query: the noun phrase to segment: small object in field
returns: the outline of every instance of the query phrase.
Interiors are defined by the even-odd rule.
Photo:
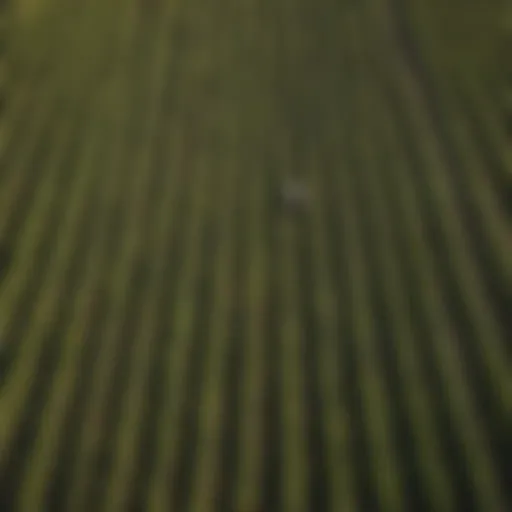
[[[311,203],[311,193],[309,188],[305,182],[296,178],[289,178],[284,180],[281,186],[280,193],[280,202],[283,209],[292,213],[303,213],[307,211]]]
[[[6,276],[10,266],[12,258],[12,253],[11,249],[6,242],[0,240],[0,281]]]

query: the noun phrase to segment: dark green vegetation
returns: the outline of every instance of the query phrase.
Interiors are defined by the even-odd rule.
[[[475,0],[469,9],[464,0],[451,0],[447,2],[440,0],[433,0],[429,2],[422,0],[412,0],[408,3],[411,17],[414,21],[417,35],[435,51],[438,63],[446,68],[455,68],[487,83],[499,81],[505,65],[510,67],[510,45],[512,41],[512,11],[510,3],[502,0]]]
[[[12,253],[11,249],[7,244],[0,241],[0,280],[5,276],[9,269],[10,264],[12,260]]]
[[[512,188],[509,142],[497,103],[482,94],[483,84],[468,78],[445,81],[437,70],[436,50],[415,34],[426,34],[400,0],[336,1],[332,0],[152,1],[91,0],[45,13],[44,21],[13,37],[13,84],[2,131],[0,181],[0,235],[14,256],[0,290],[0,337],[8,352],[0,367],[0,511],[163,511],[189,512],[456,511],[504,512],[512,509],[511,489],[505,477],[511,474],[512,384],[511,380]],[[298,174],[308,183],[313,197],[308,214],[285,220],[275,202],[283,178]]]
[[[6,64],[7,62],[7,23],[8,17],[7,2],[0,0],[0,122],[1,124],[5,107],[6,74],[7,68]]]

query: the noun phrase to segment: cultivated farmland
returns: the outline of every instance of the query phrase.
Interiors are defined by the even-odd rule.
[[[402,1],[260,0],[201,2],[197,0],[92,0],[80,3],[57,1],[28,28],[12,33],[9,51],[0,55],[10,72],[0,132],[0,511],[68,512],[359,512],[458,511],[504,512],[512,509],[512,342],[512,188],[511,139],[498,102],[478,80],[441,78],[435,49],[419,37]],[[281,185],[293,179],[308,193],[308,208],[297,214],[279,203]]]

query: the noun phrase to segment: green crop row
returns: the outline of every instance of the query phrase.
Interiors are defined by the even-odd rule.
[[[408,48],[391,1],[331,3],[220,0],[213,5],[179,1],[99,0],[77,9],[55,10],[15,39],[18,65],[1,137],[0,237],[13,246],[13,263],[0,289],[0,334],[9,360],[0,369],[0,507],[7,510],[104,511],[239,511],[476,510],[501,512],[511,505],[505,482],[512,401],[507,335],[510,280],[509,154],[496,108],[476,81],[444,79],[435,47]],[[310,188],[311,203],[302,216],[288,216],[274,204],[282,177],[301,176]],[[410,41],[425,43],[425,24]],[[32,53],[29,48],[44,36],[50,38]],[[47,70],[33,81],[38,66]]]

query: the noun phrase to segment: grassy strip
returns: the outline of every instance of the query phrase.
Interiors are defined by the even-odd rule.
[[[471,128],[472,132],[488,162],[488,169],[495,184],[496,193],[505,193],[507,202],[512,195],[512,150],[509,140],[509,136],[504,131],[484,90],[473,83],[467,83],[459,88],[459,95],[462,107],[467,111],[468,124]]]
[[[52,193],[58,193],[57,197],[61,200],[63,184],[71,181],[67,178],[73,174],[68,171],[63,177],[56,169],[61,167],[59,160],[64,159],[66,145],[61,147],[55,146],[55,153],[47,164],[56,166],[49,178],[45,172],[32,172],[32,166],[38,168],[40,164],[39,160],[49,152],[47,139],[54,134],[54,125],[50,121],[52,116],[50,108],[44,99],[47,95],[52,104],[57,119],[73,116],[73,103],[64,102],[64,108],[59,110],[57,106],[62,101],[60,97],[66,89],[66,83],[53,77],[42,84],[42,101],[35,96],[33,101],[43,109],[45,105],[50,110],[39,118],[36,113],[35,131],[33,132],[32,145],[20,153],[20,148],[12,154],[24,155],[32,160],[26,162],[22,160],[8,164],[10,174],[3,178],[8,180],[12,175],[12,181],[1,187],[2,192],[10,193],[5,202],[6,211],[2,219],[6,224],[3,229],[10,242],[14,243],[14,237],[20,238],[20,245],[17,249],[17,257],[13,272],[17,270],[17,263],[22,269],[24,264],[29,266],[11,284],[6,287],[6,302],[12,306],[3,319],[10,326],[2,331],[13,335],[12,329],[16,316],[22,315],[26,316],[28,312],[22,312],[20,308],[27,305],[27,291],[31,294],[30,301],[38,291],[31,286],[19,286],[19,279],[28,284],[33,282],[33,262],[25,258],[26,255],[37,257],[41,256],[39,248],[49,245],[30,230],[35,229],[45,229],[42,220],[48,218],[38,215],[32,216],[35,205],[45,208],[51,206],[53,212],[60,202],[52,200]],[[75,126],[68,123],[68,127],[61,133],[65,139],[69,139],[67,129]],[[25,141],[26,134],[20,134],[19,138]],[[37,200],[42,194],[47,194],[44,199]],[[44,268],[39,268],[38,272],[43,272]],[[34,121],[32,116],[31,121],[33,127]],[[38,264],[44,264],[39,259]],[[26,323],[25,317],[22,323]]]
[[[298,265],[294,249],[297,245],[295,226],[285,223],[279,227],[279,259],[277,263],[280,270],[281,307],[282,314],[279,330],[282,358],[281,374],[282,398],[282,428],[281,439],[283,468],[283,511],[304,512],[308,506],[309,500],[309,477],[307,453],[305,416],[306,410],[302,392],[304,388],[301,364],[301,349],[304,333],[300,319],[298,282],[299,284]],[[287,143],[283,143],[280,147],[285,154],[280,157],[281,168],[288,170],[292,164],[289,158]]]
[[[472,217],[476,216],[476,222],[472,222],[473,226],[478,229],[481,239],[476,250],[485,250],[489,266],[498,281],[504,289],[512,290],[512,262],[510,256],[512,252],[512,239],[510,235],[510,219],[499,198],[503,191],[498,191],[493,186],[492,179],[489,175],[489,169],[474,143],[467,121],[459,118],[450,124],[450,130],[462,164],[461,169],[467,187]]]
[[[62,121],[53,154],[48,163],[48,172],[44,173],[45,180],[39,191],[39,195],[33,205],[31,220],[22,235],[18,249],[20,257],[6,283],[5,293],[2,297],[6,317],[2,320],[10,322],[13,312],[24,289],[24,285],[32,274],[29,269],[34,264],[28,259],[39,241],[38,235],[45,229],[45,223],[48,217],[52,204],[55,183],[59,168],[59,161],[63,156],[63,150],[66,146],[67,129],[71,119]],[[44,332],[41,322],[47,325],[50,321],[52,308],[57,306],[48,296],[46,300],[38,301],[38,309],[31,325],[32,334],[27,336],[23,341],[18,361],[24,361],[15,367],[11,376],[3,391],[1,407],[6,407],[9,413],[0,414],[5,423],[0,423],[2,430],[0,446],[4,443],[11,434],[18,417],[16,411],[20,412],[24,403],[22,390],[28,391],[39,351],[35,348],[40,346],[41,337]],[[58,272],[58,268],[54,266],[54,272]],[[0,452],[4,455],[5,446]],[[41,331],[36,335],[37,327]],[[7,305],[12,309],[7,311]],[[56,295],[52,298],[57,299]]]
[[[156,321],[155,316],[161,274],[166,262],[166,237],[173,220],[172,211],[173,203],[171,195],[170,200],[161,201],[153,206],[159,214],[155,216],[157,220],[150,229],[145,231],[149,241],[144,246],[145,251],[149,249],[154,257],[149,272],[147,285],[140,291],[143,297],[141,315],[132,334],[135,342],[129,356],[129,377],[126,392],[123,397],[120,425],[113,449],[113,467],[108,479],[106,500],[104,504],[105,510],[126,510],[127,505],[126,501],[135,470],[134,463],[141,420],[140,412],[143,406],[143,397],[148,379],[148,370],[155,337]],[[150,181],[152,179],[150,170],[142,164],[136,168],[141,178],[148,181],[139,184],[141,192],[147,200]],[[168,171],[168,183],[162,185],[163,193],[171,191],[175,181],[174,173]]]
[[[409,34],[413,29],[416,36],[415,44],[419,47],[420,59],[426,63],[431,75],[435,75],[439,88],[462,106],[471,122],[474,132],[481,138],[481,133],[487,130],[490,140],[481,142],[481,147],[488,148],[492,146],[492,151],[483,151],[492,162],[491,167],[493,171],[490,176],[495,187],[495,194],[503,196],[505,188],[505,197],[509,198],[511,189],[510,166],[503,163],[503,155],[508,155],[504,158],[508,162],[510,154],[509,148],[503,128],[497,125],[495,106],[489,96],[488,83],[489,73],[479,71],[479,63],[473,52],[466,53],[470,61],[466,65],[472,67],[475,73],[458,73],[454,78],[452,71],[457,65],[451,65],[448,71],[444,60],[447,52],[442,48],[435,46],[434,26],[426,16],[426,24],[419,14],[415,15],[414,11],[427,10],[429,9],[419,1],[407,7],[399,0],[391,4],[402,11],[402,22],[408,24]],[[501,10],[508,8],[495,4],[489,7],[486,3],[484,8],[478,4],[465,10],[462,18],[477,26],[479,30],[494,25],[497,29],[487,39],[487,45],[481,48],[494,47],[493,54],[486,65],[493,66],[497,61],[502,32],[500,28],[503,24],[500,18]],[[454,15],[460,13],[459,7],[450,6],[446,9],[446,13],[442,14],[443,9],[437,5],[438,17],[445,18],[446,24],[453,23],[454,34],[463,21]],[[503,67],[502,62],[497,70],[501,78],[494,77],[499,83],[493,85],[501,90],[503,85]],[[467,52],[469,45],[465,45],[465,49],[453,47],[454,53]],[[492,98],[501,98],[504,94],[493,92]],[[427,36],[424,29],[425,24],[430,25]],[[507,18],[507,11],[503,19]],[[483,24],[482,19],[486,20]]]
[[[2,164],[0,168],[0,191],[3,187],[3,181],[10,179],[11,167],[13,160],[15,163],[19,152],[19,147],[25,139],[26,135],[26,130],[32,120],[32,113],[34,108],[37,108],[38,102],[32,91],[25,85],[19,85],[10,95],[3,116],[3,120],[0,126],[0,160]]]
[[[421,236],[425,220],[417,205],[424,204],[424,197],[418,197],[404,160],[400,159],[401,178],[399,183],[403,191],[403,217],[407,227],[408,244],[418,282],[418,290],[421,294],[422,306],[427,317],[435,359],[451,406],[449,413],[463,450],[467,467],[470,473],[476,497],[481,508],[487,510],[501,510],[501,499],[496,477],[481,419],[476,412],[474,401],[469,390],[468,376],[462,365],[462,356],[457,341],[457,334],[447,312],[441,292],[442,288],[433,259],[432,250]],[[458,221],[457,213],[452,211],[444,211],[443,220],[449,223]],[[464,249],[459,246],[451,249],[451,255],[460,257]],[[402,94],[410,95],[409,82],[402,82]],[[432,187],[430,197],[431,201],[438,198],[439,191]],[[422,157],[428,159],[429,155],[425,152]],[[418,127],[420,133],[425,133],[424,129]],[[416,107],[410,104],[411,110]],[[431,165],[432,170],[438,168]]]
[[[229,343],[230,316],[234,305],[234,288],[231,274],[233,266],[235,217],[234,206],[236,199],[235,191],[237,166],[234,154],[227,158],[224,170],[212,166],[209,172],[222,172],[221,177],[217,176],[216,190],[217,204],[211,214],[215,218],[210,221],[215,234],[213,244],[215,248],[211,257],[215,258],[214,273],[214,292],[212,318],[208,335],[203,341],[205,354],[204,378],[200,401],[198,418],[199,430],[197,442],[197,458],[191,491],[189,510],[193,512],[212,512],[216,506],[217,488],[220,478],[221,444],[223,420],[226,416],[226,403],[222,401],[226,395],[223,388],[223,376],[226,372],[227,358]]]
[[[360,221],[363,211],[359,215],[355,200],[355,182],[351,172],[340,172],[339,183],[342,208],[340,212],[346,234],[351,293],[354,310],[354,342],[356,346],[356,362],[361,379],[362,409],[372,461],[373,477],[377,490],[379,501],[383,509],[402,510],[404,506],[402,474],[396,456],[396,448],[391,437],[390,424],[390,403],[386,390],[381,362],[375,357],[377,338],[369,294],[368,257],[363,251],[362,228]],[[358,135],[359,127],[349,139],[349,160],[353,167],[353,172],[360,173],[363,166],[368,165],[364,160],[365,149],[359,146]],[[354,59],[358,76],[362,80],[362,70],[360,66],[360,42],[357,21],[348,26],[351,55]],[[359,85],[357,81],[352,92],[355,109],[351,118],[353,123],[360,123],[357,107]],[[366,204],[367,200],[359,197],[360,204]]]
[[[106,8],[100,10],[99,6],[113,6],[116,1],[100,2],[88,2],[87,5],[59,1],[51,1],[41,16],[29,23],[24,22],[14,15],[11,27],[11,43],[12,71],[15,79],[34,84],[43,77],[50,75],[54,72],[65,74],[73,69],[73,73],[68,76],[70,83],[83,71],[87,68],[89,63],[83,58],[95,54],[100,44],[106,42],[103,34],[105,17],[99,14],[106,12]],[[91,34],[96,35],[92,45],[81,44],[87,39],[91,40]],[[111,17],[112,22],[117,18]]]
[[[340,307],[334,276],[326,250],[329,243],[328,235],[320,205],[312,211],[313,216],[311,230],[313,254],[313,268],[315,285],[314,294],[315,298],[316,336],[314,342],[318,345],[319,359],[318,373],[320,381],[322,408],[324,415],[324,422],[326,445],[326,458],[329,469],[329,491],[332,510],[354,511],[358,509],[358,500],[352,463],[354,455],[350,442],[351,433],[347,413],[347,398],[343,390],[339,355],[342,332],[337,314]],[[320,155],[315,153],[312,160],[311,174],[316,184],[314,188],[317,197],[323,199],[325,192],[321,180],[321,174],[325,172]]]
[[[14,207],[16,203],[19,190],[22,188],[27,176],[26,169],[37,149],[41,138],[44,134],[46,130],[50,130],[52,117],[55,111],[57,98],[61,90],[53,84],[49,84],[47,88],[43,89],[40,99],[32,116],[31,122],[29,127],[23,138],[24,144],[15,154],[16,160],[12,162],[5,162],[7,175],[3,175],[3,182],[0,191],[0,222],[5,223],[8,218],[8,214]],[[5,227],[1,225],[0,231],[4,231]]]
[[[106,223],[100,224],[100,229],[96,229],[93,241],[87,248],[85,265],[75,295],[66,299],[72,301],[72,316],[63,335],[63,343],[61,359],[53,380],[52,391],[43,411],[40,428],[31,457],[32,463],[27,469],[26,479],[19,491],[21,510],[32,510],[44,508],[45,494],[52,469],[57,463],[56,454],[59,444],[62,440],[61,435],[67,412],[71,405],[75,383],[85,343],[88,341],[86,336],[87,324],[91,317],[94,294],[103,268],[99,264],[103,258],[105,230]],[[84,215],[89,217],[88,223],[93,223],[95,219],[101,218],[101,209],[105,210],[108,205],[108,188],[104,186],[109,173],[102,175],[97,174],[98,178],[95,187],[90,193],[95,196],[92,200],[85,199],[89,209]],[[105,105],[100,104],[95,107],[104,115],[108,111],[100,108]],[[79,169],[86,174],[94,174],[92,165],[89,170]],[[95,201],[98,201],[99,212],[93,210]],[[95,128],[102,134],[100,127]],[[103,168],[99,166],[97,173]],[[80,232],[81,237],[86,234]]]
[[[14,211],[13,204],[22,202],[18,196],[35,182],[34,178],[30,172],[22,172],[27,168],[34,157],[39,158],[38,148],[42,145],[42,152],[46,144],[42,143],[42,137],[48,135],[52,128],[51,124],[52,112],[57,112],[56,115],[64,114],[64,110],[71,108],[72,101],[77,99],[73,94],[73,89],[69,87],[77,70],[65,69],[38,80],[38,91],[31,90],[34,86],[21,81],[22,86],[19,93],[22,98],[31,94],[34,99],[34,104],[28,111],[22,110],[20,121],[28,124],[33,134],[33,138],[25,133],[16,131],[16,137],[11,128],[6,135],[11,135],[12,144],[17,150],[12,154],[20,160],[11,161],[7,156],[5,163],[5,174],[1,177],[6,181],[0,189],[6,196],[0,196],[0,205],[4,205],[8,212]],[[76,29],[76,39],[82,46],[86,46],[85,41],[89,42],[88,26],[82,21]],[[95,39],[92,43],[87,45],[93,53],[101,48],[102,39]],[[90,93],[90,88],[82,88],[85,102]],[[29,146],[23,148],[17,146],[19,139]],[[28,114],[32,108],[37,109],[35,113]],[[2,219],[8,219],[8,215],[2,215]],[[49,109],[45,114],[44,108]],[[65,47],[65,41],[61,41]],[[24,100],[20,106],[25,104]],[[106,56],[109,52],[104,52]]]
[[[443,105],[446,119],[453,118],[453,123],[446,123],[452,136],[453,146],[458,147],[458,154],[464,167],[467,186],[473,210],[481,216],[482,231],[486,236],[484,242],[490,249],[493,256],[493,266],[509,288],[512,286],[512,263],[509,256],[512,251],[512,240],[510,236],[509,216],[503,211],[499,197],[502,192],[497,190],[493,187],[492,179],[489,175],[489,169],[482,161],[482,157],[475,146],[467,121],[459,116],[455,120],[455,113],[449,109],[447,105]]]
[[[114,219],[115,213],[111,211],[115,206],[116,195],[120,189],[116,173],[111,170],[112,156],[112,148],[115,144],[117,134],[112,115],[115,114],[114,102],[111,95],[118,92],[111,88],[105,100],[105,111],[110,118],[104,127],[105,141],[102,158],[97,165],[104,169],[104,179],[101,190],[97,197],[98,202],[90,216],[89,229],[94,229],[94,244],[98,243],[101,247],[100,252],[94,260],[94,264],[97,270],[89,293],[87,323],[81,336],[84,338],[80,360],[74,379],[75,383],[63,423],[60,437],[61,441],[54,456],[55,462],[51,467],[47,477],[49,485],[45,491],[45,507],[56,512],[63,511],[70,492],[73,479],[73,464],[81,432],[81,427],[86,417],[89,391],[93,384],[95,364],[102,347],[101,331],[109,312],[105,282],[110,278],[117,263],[114,259],[117,255],[111,249],[112,244],[116,242],[116,236]],[[85,243],[90,232],[84,231],[83,238]]]
[[[440,72],[443,77],[476,81],[487,86],[496,86],[501,80],[503,71],[502,50],[505,39],[505,33],[502,21],[505,7],[498,1],[476,1],[471,6],[455,1],[450,2],[415,0],[407,4],[401,1],[407,19],[417,34],[424,53],[438,62]]]
[[[155,465],[155,473],[150,485],[148,509],[153,512],[171,510],[175,500],[174,494],[176,490],[173,485],[169,486],[169,482],[174,482],[176,477],[178,444],[183,433],[180,429],[180,419],[189,393],[185,386],[189,364],[192,352],[192,337],[194,325],[194,291],[197,283],[200,254],[200,244],[202,236],[202,229],[206,220],[208,203],[211,198],[210,189],[212,185],[213,173],[209,171],[203,156],[197,155],[198,160],[194,162],[184,162],[187,166],[185,172],[194,174],[194,193],[190,196],[191,190],[187,189],[180,192],[191,197],[189,217],[188,236],[183,249],[185,256],[184,264],[178,281],[175,285],[179,289],[175,308],[171,313],[173,326],[172,337],[169,341],[172,345],[169,356],[167,376],[164,386],[164,391],[168,396],[159,420],[158,437],[158,444],[160,448]],[[181,143],[185,141],[180,137]]]
[[[495,221],[492,227],[485,226],[476,217],[478,208],[485,208],[483,203],[472,209],[471,196],[468,175],[476,176],[463,167],[457,146],[459,141],[455,133],[460,113],[448,108],[449,91],[438,84],[433,84],[423,65],[414,61],[410,54],[407,64],[411,71],[416,71],[414,78],[420,79],[428,109],[438,145],[446,162],[442,176],[446,187],[453,191],[451,195],[461,219],[460,225],[469,244],[462,256],[472,250],[470,277],[478,281],[473,288],[473,295],[468,298],[463,274],[469,269],[453,262],[455,254],[455,246],[448,247],[442,238],[443,224],[450,224],[451,218],[439,214],[436,210],[429,208],[430,232],[442,275],[442,280],[454,323],[459,329],[471,381],[471,390],[475,395],[494,459],[500,473],[502,486],[506,486],[507,463],[504,454],[507,445],[506,432],[510,423],[508,397],[509,383],[506,379],[505,361],[510,348],[506,340],[508,322],[507,311],[508,307],[507,262],[500,266],[492,249],[481,240],[490,238],[484,233],[498,226],[500,219],[486,217],[488,221]],[[428,179],[435,173],[426,171],[416,175],[421,189],[431,189]],[[500,218],[504,236],[500,242],[496,241],[494,251],[502,249],[501,255],[507,254],[506,248],[499,248],[500,243],[505,244],[508,236],[504,218]],[[503,386],[493,380],[497,375],[493,372],[502,369]],[[489,336],[493,351],[486,360],[481,353],[488,350]],[[413,152],[418,143],[408,136],[408,145]],[[402,109],[402,94],[397,90],[396,104]],[[419,166],[423,166],[421,154],[413,157]],[[473,182],[473,187],[485,189],[482,184]],[[494,187],[498,184],[491,173],[490,177]],[[414,132],[408,123],[407,134]],[[445,237],[452,242],[453,235]],[[437,170],[437,165],[428,166]],[[394,76],[401,75],[398,70]],[[402,112],[404,118],[410,117]],[[437,95],[435,89],[441,89]],[[498,367],[491,367],[492,362]]]
[[[440,228],[445,233],[444,237],[452,271],[460,284],[465,307],[471,311],[472,329],[480,340],[486,339],[486,344],[491,346],[482,354],[487,365],[487,374],[494,383],[493,388],[495,393],[499,393],[506,373],[504,354],[497,322],[488,304],[485,300],[483,279],[474,259],[470,255],[468,234],[459,211],[457,197],[449,181],[445,163],[442,159],[440,144],[435,138],[434,129],[428,115],[423,116],[424,122],[420,120],[420,111],[428,112],[424,99],[419,90],[416,78],[402,59],[392,57],[390,61],[395,77],[408,84],[406,90],[409,97],[408,104],[413,129],[430,136],[421,138],[421,153],[424,157],[425,162],[430,162],[432,169],[438,171],[422,173],[428,188],[434,190],[433,198],[436,202],[439,223]],[[507,415],[510,408],[509,386],[505,385],[504,399]],[[390,41],[392,47],[396,45],[396,41]],[[401,54],[399,49],[396,55]]]
[[[434,59],[427,59],[429,75],[427,84],[423,78],[421,85],[428,101],[429,110],[441,142],[444,154],[453,168],[449,176],[454,176],[453,181],[454,187],[463,188],[459,195],[468,197],[471,217],[477,216],[477,220],[472,222],[481,235],[476,250],[484,244],[492,261],[491,266],[496,272],[498,280],[503,279],[509,285],[512,269],[512,265],[507,255],[511,252],[508,220],[499,197],[504,193],[496,188],[493,178],[489,174],[488,169],[479,164],[473,141],[467,128],[467,118],[462,111],[454,108],[454,98],[453,91],[445,85],[442,79],[431,80],[430,76],[440,77],[441,73],[439,63]],[[416,63],[415,66],[421,68],[422,75],[426,72],[425,65]],[[385,4],[386,2],[375,1],[376,4]],[[465,86],[460,83],[459,88]]]
[[[239,415],[235,465],[236,471],[231,506],[236,510],[259,510],[263,508],[263,494],[265,462],[265,394],[272,393],[270,381],[266,377],[269,371],[266,361],[267,354],[266,347],[273,342],[265,337],[266,298],[269,292],[268,279],[269,263],[265,249],[265,216],[267,212],[268,202],[265,173],[261,171],[265,161],[265,153],[259,137],[273,127],[272,121],[267,114],[265,79],[269,79],[261,72],[258,77],[259,90],[244,102],[242,109],[251,106],[250,115],[255,133],[244,127],[244,135],[249,138],[249,144],[242,135],[239,165],[244,175],[237,179],[246,181],[245,189],[246,193],[240,196],[239,201],[248,203],[244,211],[245,216],[240,221],[245,231],[246,257],[244,268],[245,285],[239,308],[244,308],[243,316],[245,321],[242,335],[238,334],[234,342],[241,344],[241,363],[237,410]],[[245,40],[252,50],[257,49],[257,57],[268,70],[268,61],[264,58],[268,45],[264,35],[266,28],[262,18],[261,5],[257,2],[247,2],[245,19]],[[247,82],[241,81],[240,89],[246,90]],[[263,127],[258,116],[262,116],[265,123]],[[252,61],[253,66],[259,65],[260,61]],[[254,92],[251,86],[248,91]]]
[[[169,228],[174,220],[172,209],[174,205],[172,200],[172,196],[168,195],[166,201],[161,201],[158,206],[159,214],[154,228],[155,232],[150,234],[154,240],[149,246],[154,248],[155,259],[152,264],[149,277],[149,282],[145,291],[140,323],[134,333],[136,344],[132,353],[129,387],[126,393],[126,400],[121,427],[116,439],[114,468],[109,479],[109,488],[105,503],[105,510],[127,510],[129,497],[130,486],[135,483],[134,474],[137,469],[134,463],[137,449],[137,441],[142,423],[141,411],[144,406],[143,398],[147,390],[147,385],[150,376],[148,372],[156,341],[155,332],[158,327],[156,321],[157,305],[161,284],[161,276],[167,262],[167,239]],[[170,182],[162,185],[163,193],[171,191],[175,183],[174,173],[168,172]]]
[[[380,255],[378,273],[381,277],[382,292],[386,298],[386,313],[391,319],[390,325],[393,343],[392,349],[396,359],[399,373],[400,389],[404,394],[408,415],[407,420],[409,429],[414,439],[415,462],[419,463],[422,483],[426,488],[425,494],[433,510],[454,510],[454,499],[449,477],[439,441],[439,435],[431,412],[434,408],[420,354],[415,348],[416,339],[415,330],[410,318],[406,286],[399,264],[399,259],[392,226],[396,225],[401,219],[391,217],[390,201],[396,201],[386,193],[395,189],[386,183],[387,178],[396,179],[393,175],[392,155],[394,155],[393,138],[389,136],[390,124],[387,120],[391,117],[383,102],[382,92],[378,86],[378,76],[366,61],[368,71],[366,87],[362,87],[361,93],[366,100],[361,104],[364,111],[362,118],[368,128],[367,140],[361,150],[369,152],[368,148],[372,147],[376,148],[375,161],[364,168],[362,175],[364,182],[363,187],[368,191],[371,219],[373,227],[372,236],[377,244],[375,252]],[[373,168],[374,172],[370,176],[368,171]]]
[[[282,510],[298,512],[306,510],[310,504],[311,488],[310,470],[308,462],[307,424],[305,415],[307,411],[303,392],[306,388],[302,373],[302,345],[306,341],[300,314],[299,261],[294,251],[298,246],[296,227],[293,222],[273,225],[276,247],[270,264],[276,266],[276,300],[279,312],[278,323],[275,327],[278,346],[273,350],[280,355],[275,377],[281,399],[277,413],[280,429],[277,447],[273,447],[280,455],[280,484],[279,497],[273,500],[272,505],[277,507],[279,502]],[[296,102],[295,65],[298,42],[299,13],[284,1],[272,7],[273,18],[272,22],[273,48],[271,71],[274,79],[272,94],[276,100],[275,105],[278,111],[274,151],[279,176],[294,175],[297,170],[293,160],[295,149],[292,145],[295,129],[293,116],[298,108]],[[273,176],[274,180],[279,180],[278,176]],[[270,357],[276,357],[271,352]]]
[[[471,124],[481,151],[484,155],[492,172],[487,174],[487,178],[492,182],[495,195],[503,199],[502,203],[509,212],[508,204],[511,193],[510,167],[508,163],[510,153],[503,127],[499,126],[496,117],[495,106],[492,100],[488,99],[488,90],[481,80],[459,73],[456,80],[443,66],[443,52],[439,47],[435,53],[424,40],[420,26],[421,22],[413,16],[412,11],[422,2],[417,2],[412,6],[406,6],[400,1],[383,2],[379,0],[374,2],[385,14],[380,18],[389,18],[389,12],[386,16],[386,3],[394,9],[392,19],[398,20],[399,35],[407,40],[403,42],[408,53],[414,55],[415,67],[426,68],[429,72],[429,78],[434,76],[438,91],[443,93],[449,102],[457,103],[466,113],[466,118],[471,120]],[[479,9],[472,7],[464,11],[468,18],[474,21]],[[486,15],[495,16],[498,12],[496,4],[488,8],[486,4]],[[453,18],[454,9],[452,16],[454,27],[458,27],[458,20]],[[493,92],[492,97],[502,97]],[[497,36],[488,38],[497,40]]]
[[[243,302],[247,309],[247,319],[246,340],[243,351],[242,377],[239,409],[240,413],[239,426],[238,468],[234,498],[235,510],[259,510],[261,506],[261,494],[263,462],[262,444],[263,446],[264,382],[264,319],[266,287],[265,281],[266,265],[263,248],[264,238],[264,228],[265,186],[263,174],[257,168],[250,177],[249,194],[246,200],[249,202],[248,251],[248,277],[247,294]],[[239,338],[236,343],[244,343]]]
[[[401,89],[409,106],[410,120],[414,129],[423,136],[417,138],[419,150],[425,163],[429,164],[433,172],[425,172],[424,176],[432,193],[431,199],[436,206],[440,221],[439,226],[443,233],[444,242],[449,256],[451,269],[458,282],[473,329],[481,343],[479,347],[482,359],[486,363],[488,377],[497,396],[501,395],[507,416],[512,413],[512,391],[508,377],[508,369],[504,352],[504,345],[494,314],[485,298],[482,277],[469,250],[467,233],[462,222],[454,191],[448,182],[445,163],[442,159],[429,122],[422,99],[419,95],[417,85],[407,69],[399,66],[395,70],[395,76],[400,78]]]
[[[20,380],[13,382],[13,402],[24,403],[23,397],[31,387],[35,374],[31,369],[36,364],[33,357],[37,357],[37,352],[34,348],[43,344],[48,335],[47,329],[52,327],[58,312],[59,305],[69,274],[69,265],[73,265],[75,250],[81,221],[86,207],[98,175],[93,173],[78,174],[69,196],[71,204],[69,208],[69,215],[59,231],[60,237],[57,241],[55,256],[47,274],[51,284],[44,283],[40,305],[36,310],[34,317],[27,330],[25,346],[33,350],[27,356],[23,363],[17,376]],[[97,139],[91,139],[91,146],[87,148],[81,164],[85,167],[91,164],[91,160]],[[48,343],[54,344],[49,349],[54,358],[58,357],[56,340],[50,337]],[[48,367],[47,372],[53,371]],[[48,381],[52,377],[51,372]],[[56,363],[52,361],[52,365]]]
[[[105,504],[106,510],[125,510],[129,487],[135,471],[133,462],[136,455],[136,439],[141,425],[139,412],[142,410],[145,385],[149,377],[148,372],[151,362],[152,349],[155,342],[156,319],[158,292],[161,285],[160,278],[166,264],[168,231],[174,219],[171,214],[174,203],[167,194],[175,192],[175,173],[168,170],[151,168],[153,141],[156,137],[156,133],[163,92],[165,85],[167,61],[167,48],[164,29],[155,37],[152,67],[150,79],[151,90],[148,96],[151,102],[143,134],[144,139],[136,166],[136,172],[140,179],[139,188],[144,191],[147,198],[152,179],[152,173],[165,173],[171,181],[167,183],[161,203],[153,206],[158,212],[154,228],[146,232],[149,239],[144,250],[157,255],[151,268],[147,287],[140,292],[144,295],[140,320],[133,334],[135,342],[130,358],[130,371],[129,384],[125,396],[127,401],[122,404],[123,411],[120,422],[121,426],[114,449],[114,465]],[[163,16],[173,16],[170,11]]]
[[[88,489],[93,476],[93,467],[98,454],[103,419],[106,412],[108,390],[111,384],[112,374],[112,363],[116,360],[120,339],[119,333],[124,319],[122,315],[125,307],[127,286],[130,282],[125,278],[137,259],[138,238],[137,233],[144,229],[146,219],[141,213],[143,206],[134,166],[129,166],[127,173],[124,164],[124,147],[126,134],[123,129],[128,119],[129,88],[125,87],[125,66],[130,44],[131,22],[125,11],[122,21],[126,22],[126,39],[120,42],[123,54],[119,64],[121,71],[118,82],[113,84],[112,97],[116,112],[113,130],[116,136],[106,167],[109,171],[109,181],[106,186],[109,191],[109,207],[112,211],[108,217],[110,234],[108,246],[112,248],[110,256],[117,261],[110,279],[111,286],[109,296],[110,302],[109,313],[103,330],[98,334],[103,340],[93,372],[92,387],[86,405],[85,422],[82,429],[74,462],[71,470],[73,477],[65,509],[79,510],[87,507]],[[118,226],[123,218],[125,222],[124,226]],[[126,92],[119,94],[120,89]]]
[[[34,251],[42,241],[42,235],[46,227],[43,221],[48,221],[50,217],[44,216],[44,212],[51,212],[55,207],[52,201],[52,195],[59,190],[60,185],[62,168],[73,139],[73,128],[81,118],[77,109],[70,109],[61,117],[57,117],[53,126],[53,140],[47,141],[51,143],[47,149],[47,156],[39,162],[34,162],[35,168],[41,176],[41,180],[30,203],[21,205],[17,204],[12,205],[14,211],[6,212],[5,217],[6,226],[4,230],[6,242],[13,244],[13,248],[16,252],[16,259],[14,263],[14,272],[20,266],[20,274],[13,281],[9,282],[5,290],[7,302],[6,307],[10,306],[9,316],[5,319],[9,325],[13,322],[14,315],[24,294],[24,288],[16,286],[20,280],[24,283],[30,282],[30,276],[33,266]],[[16,213],[26,216],[29,220],[14,232],[18,243],[16,248],[14,236],[12,236],[13,222]],[[32,180],[32,168],[26,181]],[[9,331],[4,330],[4,335]],[[11,231],[11,237],[8,236]]]

